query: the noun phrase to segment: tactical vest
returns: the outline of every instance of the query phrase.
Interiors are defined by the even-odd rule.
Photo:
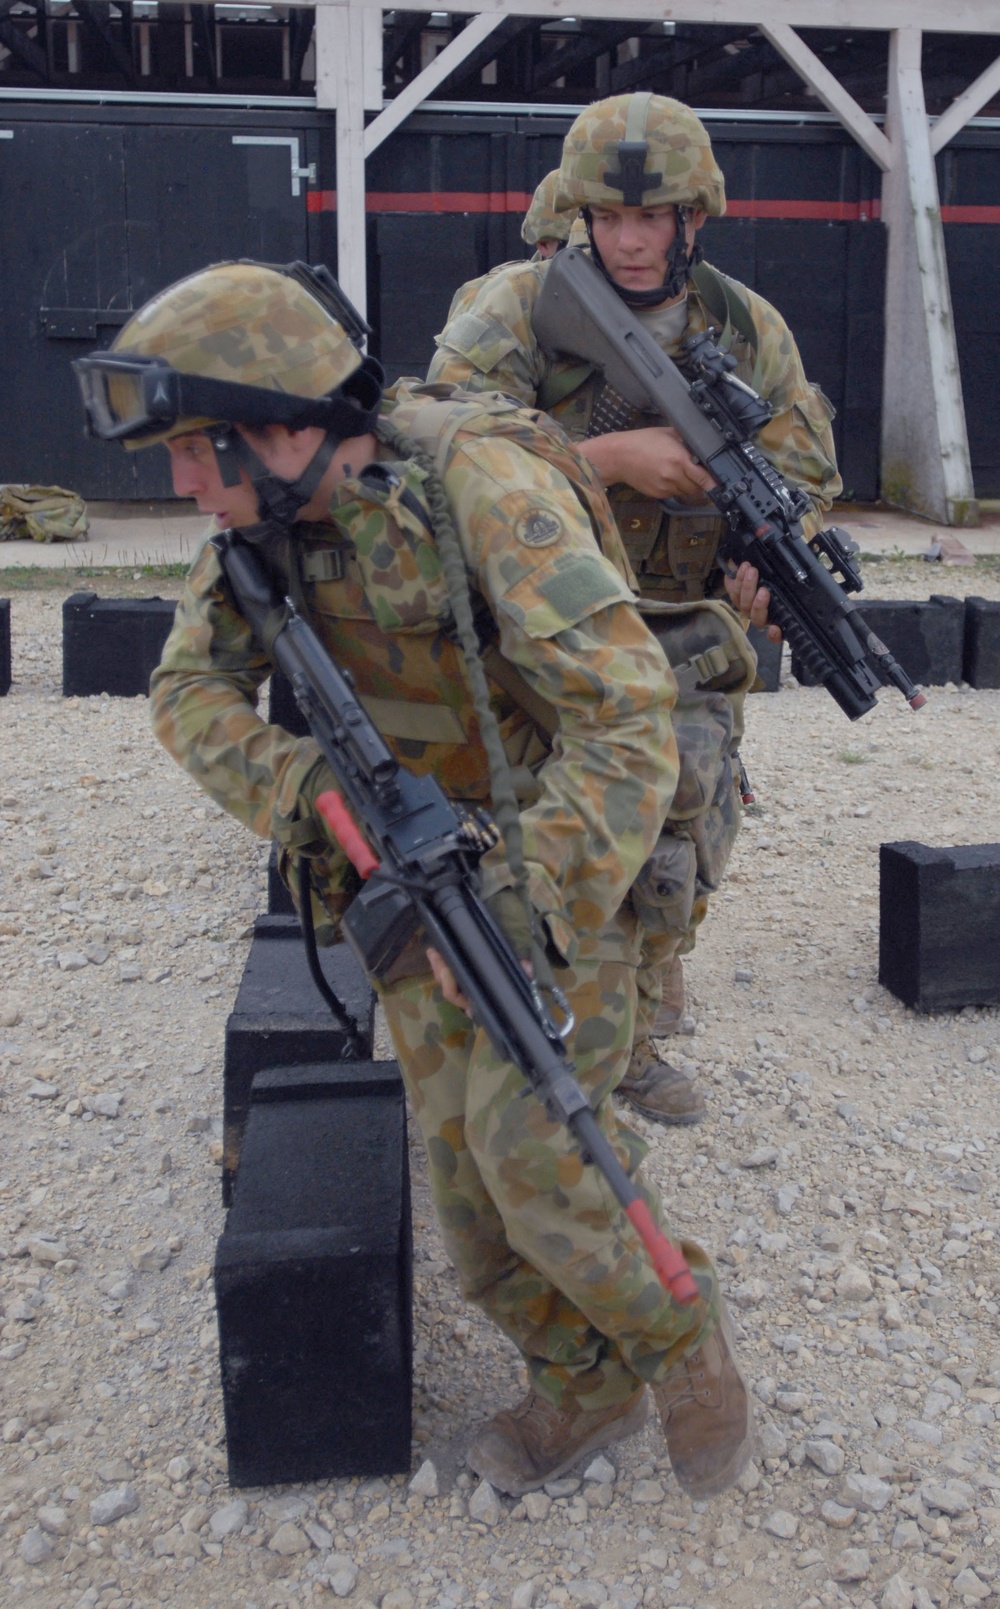
[[[714,505],[668,512],[661,503],[620,482],[605,490],[642,596],[677,603],[704,597],[724,525]],[[613,393],[614,402],[609,409],[602,379],[590,364],[557,367],[540,388],[538,402],[575,441],[611,431],[641,428],[662,423],[661,418],[627,406]],[[692,274],[694,288],[710,320],[722,331],[719,344],[736,355],[740,377],[750,382],[759,338],[748,307],[734,284],[707,263],[699,263]]]
[[[383,448],[377,461],[362,473],[352,500],[334,503],[329,522],[298,524],[286,573],[295,568],[305,609],[336,662],[353,676],[358,696],[397,758],[416,774],[434,773],[451,796],[472,802],[490,798],[490,776],[462,651],[455,638],[449,597],[421,488],[423,474],[413,463],[395,463]],[[629,587],[635,584],[599,484],[550,420],[498,396],[469,398],[449,385],[407,385],[389,394],[387,412],[395,425],[432,456],[443,479],[462,440],[472,436],[506,437],[553,464],[570,482],[603,549]],[[496,627],[485,603],[474,591],[472,604],[481,621],[482,657],[516,790],[524,803],[538,794],[533,774],[548,752],[554,713],[496,648]],[[336,526],[351,534],[338,539]]]

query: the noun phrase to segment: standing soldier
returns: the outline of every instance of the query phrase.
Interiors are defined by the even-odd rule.
[[[561,206],[582,216],[592,256],[623,300],[670,356],[681,357],[684,339],[714,326],[721,331],[721,346],[736,358],[736,373],[770,402],[774,415],[756,440],[778,470],[809,493],[813,509],[803,522],[807,537],[815,533],[839,488],[831,430],[832,408],[806,379],[792,334],[778,312],[761,297],[702,261],[696,234],[706,218],[725,211],[724,183],[703,124],[691,109],[672,99],[643,92],[598,101],[577,117],[566,138],[558,183]],[[674,430],[623,403],[591,364],[544,351],[533,333],[532,314],[548,268],[545,261],[510,265],[479,283],[474,298],[456,297],[458,308],[441,335],[427,378],[477,392],[496,391],[548,412],[576,443],[604,484],[643,599],[687,608],[686,622],[698,621],[697,601],[727,596],[745,621],[766,625],[768,597],[747,565],[734,578],[722,574],[715,555],[725,523],[705,495],[712,478],[693,459]],[[619,1092],[650,1119],[671,1123],[697,1122],[705,1110],[701,1092],[659,1055],[652,1036],[674,1031],[683,1012],[682,954],[690,950],[739,828],[739,801],[733,762],[742,730],[744,685],[725,689],[730,716],[721,720],[718,704],[691,711],[683,731],[695,748],[699,798],[677,799],[657,861],[674,893],[661,907],[660,924],[645,910],[649,930],[640,973],[636,1044]]]
[[[489,807],[492,782],[487,746],[500,747],[521,788],[520,825],[534,917],[578,1026],[567,1045],[596,1116],[662,1227],[662,1202],[638,1170],[646,1147],[616,1120],[610,1098],[631,1046],[641,928],[627,894],[654,845],[678,778],[670,719],[675,686],[662,652],[635,612],[630,589],[594,539],[615,535],[601,488],[559,433],[503,399],[438,399],[402,385],[379,406],[379,375],[344,332],[351,315],[333,282],[297,263],[285,270],[238,262],[210,268],[169,288],[136,313],[108,351],[78,363],[92,430],[133,447],[166,442],[176,492],[258,545],[282,590],[298,601],[404,766],[436,776],[450,797]],[[714,1271],[700,1247],[685,1244],[700,1296],[683,1308],[664,1289],[632,1225],[566,1135],[467,1016],[443,962],[414,941],[379,986],[382,1003],[426,1152],[440,1227],[466,1296],[480,1305],[522,1352],[530,1381],[527,1399],[482,1426],[467,1455],[474,1470],[503,1492],[524,1493],[643,1424],[651,1387],[678,1482],[696,1497],[723,1490],[737,1479],[751,1452],[751,1416]],[[236,607],[211,544],[195,559],[150,693],[154,730],[173,756],[222,807],[281,847],[285,865],[308,858],[320,916],[330,930],[358,885],[342,852],[328,840],[315,800],[336,783],[314,741],[265,724],[256,712],[257,693],[274,666]],[[454,627],[453,596],[464,585],[471,591],[491,696],[476,702]],[[483,857],[483,891],[502,926],[527,921],[499,847]],[[545,745],[510,685],[553,712],[556,736]],[[456,542],[465,566],[441,562]]]
[[[526,244],[535,248],[532,261],[541,261],[552,257],[566,244],[571,230],[575,208],[568,210],[560,189],[560,169],[555,169],[545,176],[537,186],[521,225],[521,236]]]

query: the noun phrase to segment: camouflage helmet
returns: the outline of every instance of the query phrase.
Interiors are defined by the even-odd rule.
[[[253,262],[241,261],[218,264],[190,275],[161,291],[133,316],[118,334],[108,353],[162,359],[179,374],[304,399],[322,399],[337,391],[366,361],[346,329],[328,305],[293,272]],[[122,438],[127,447],[141,448],[207,427],[223,417],[218,413],[179,418],[163,430]],[[108,376],[107,394],[123,416],[130,404],[127,377]],[[245,422],[238,415],[231,423]],[[117,399],[116,386],[124,393]]]
[[[555,169],[544,177],[536,189],[521,226],[521,235],[526,244],[534,246],[545,240],[567,240],[575,216],[578,210],[578,204],[567,199],[560,190],[560,169]]]
[[[714,159],[709,136],[699,117],[687,106],[674,99],[645,92],[618,95],[592,104],[576,118],[565,139],[559,181],[568,206],[623,204],[630,206],[685,205],[704,209],[709,215],[720,216],[725,212],[724,178]]]

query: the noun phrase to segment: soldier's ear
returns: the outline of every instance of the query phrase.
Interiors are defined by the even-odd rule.
[[[708,215],[705,209],[701,207],[697,207],[692,210],[690,217],[695,231],[701,228]]]

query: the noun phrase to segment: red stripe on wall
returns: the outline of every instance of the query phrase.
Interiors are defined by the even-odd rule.
[[[429,192],[369,192],[366,197],[366,210],[375,213],[424,213],[443,214],[482,213],[523,215],[532,197],[526,192],[469,192],[451,191]],[[726,211],[730,217],[745,218],[827,221],[870,221],[879,219],[881,211],[879,199],[853,202],[730,198]],[[942,206],[942,218],[945,223],[1000,224],[1000,206],[954,206]],[[307,210],[312,213],[336,211],[336,190],[312,190],[307,193]]]
[[[994,224],[1000,223],[1000,206],[972,205],[946,205],[941,208],[942,221],[947,223]]]
[[[747,200],[730,197],[727,201],[727,215],[734,217],[831,221],[868,221],[880,216],[880,202],[874,199],[860,202],[755,199]]]

